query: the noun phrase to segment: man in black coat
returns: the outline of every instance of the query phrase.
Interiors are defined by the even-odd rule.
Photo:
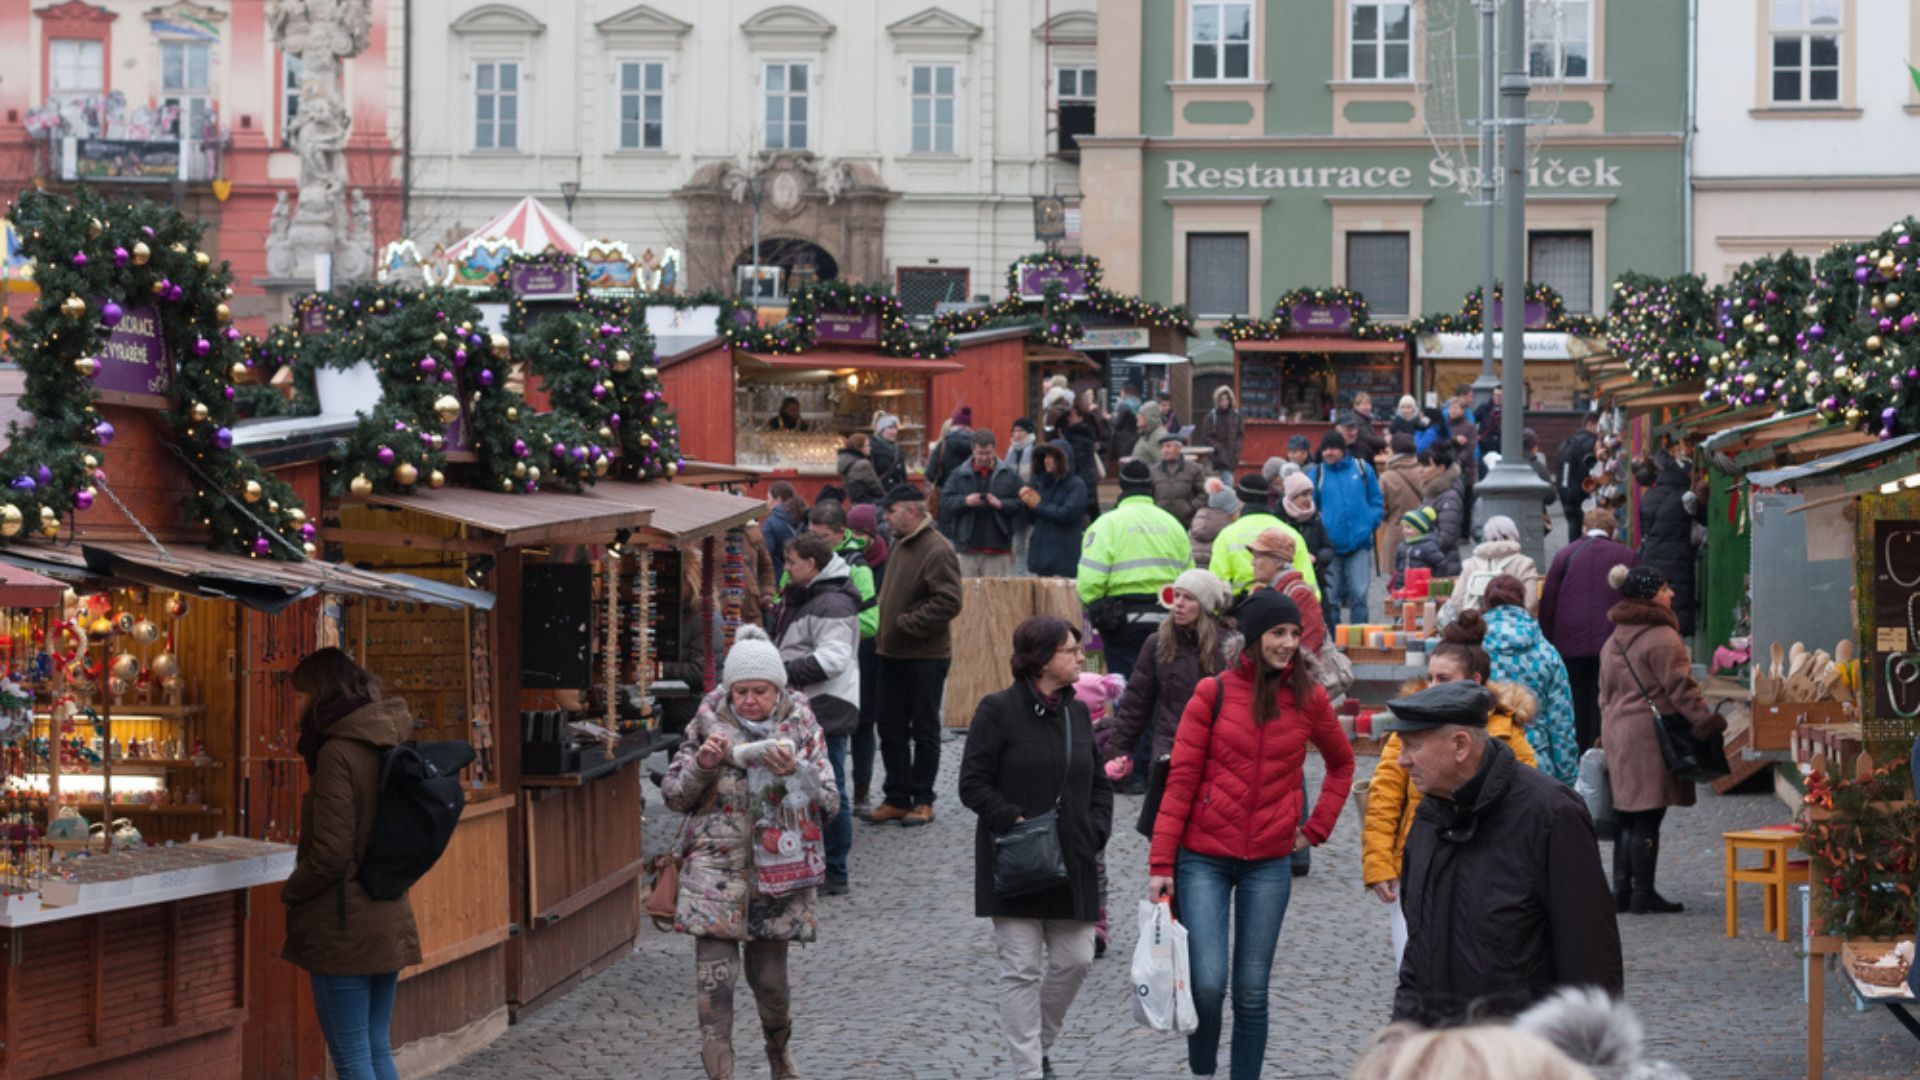
[[[1672,610],[1678,621],[1680,634],[1690,637],[1694,633],[1696,612],[1694,524],[1701,519],[1691,487],[1690,463],[1685,457],[1668,458],[1660,468],[1656,482],[1642,497],[1640,515],[1643,533],[1638,561],[1662,571],[1673,590]]]
[[[1613,899],[1604,876],[1591,820],[1580,797],[1550,776],[1523,765],[1485,729],[1493,697],[1476,682],[1443,683],[1388,704],[1392,717],[1384,726],[1401,738],[1400,763],[1422,796],[1404,848],[1402,903],[1409,934],[1391,1018],[1434,1028],[1518,1013],[1564,986],[1595,986],[1618,998],[1623,992],[1622,954]]]
[[[1554,481],[1568,525],[1569,540],[1582,535],[1584,514],[1582,509],[1586,496],[1583,484],[1592,472],[1601,423],[1599,412],[1588,412],[1583,419],[1582,427],[1563,441],[1556,453]]]

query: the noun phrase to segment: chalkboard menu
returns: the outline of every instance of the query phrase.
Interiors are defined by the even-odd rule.
[[[580,689],[592,684],[589,614],[593,607],[591,563],[529,563],[523,567],[522,658],[522,686],[531,689]]]
[[[1281,382],[1279,371],[1275,365],[1244,361],[1241,366],[1239,404],[1245,418],[1257,420],[1280,420]]]
[[[1335,363],[1337,398],[1344,408],[1358,392],[1371,394],[1375,419],[1389,419],[1399,399],[1405,391],[1402,365],[1396,360],[1362,361],[1356,360]]]

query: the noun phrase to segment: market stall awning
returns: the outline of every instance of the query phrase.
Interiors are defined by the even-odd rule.
[[[1878,440],[1804,463],[1780,468],[1754,471],[1747,474],[1746,481],[1756,487],[1774,487],[1818,477],[1864,463],[1894,454],[1920,438],[1918,434],[1907,434],[1884,440]]]
[[[444,252],[449,262],[463,259],[473,245],[485,239],[503,237],[514,241],[523,253],[540,254],[551,246],[567,254],[581,254],[589,240],[586,236],[534,197],[527,196],[508,210],[469,234]]]
[[[1279,340],[1244,341],[1235,343],[1236,350],[1241,352],[1274,353],[1401,354],[1405,349],[1404,342],[1304,336]]]
[[[697,487],[660,481],[636,483],[614,481],[598,483],[591,492],[595,497],[651,511],[652,516],[645,531],[673,543],[680,543],[744,524],[765,513],[765,501]]]
[[[62,582],[15,565],[0,564],[0,608],[43,608],[56,607],[61,604],[67,586]]]
[[[745,364],[783,370],[822,370],[845,369],[879,371],[915,371],[933,374],[965,371],[965,365],[951,361],[884,356],[874,352],[843,350],[813,350],[797,354],[769,354],[741,351],[736,353],[737,360]]]
[[[1481,359],[1483,340],[1481,334],[1445,332],[1419,335],[1416,340],[1418,355],[1424,359]],[[1573,359],[1572,335],[1564,332],[1545,332],[1537,331],[1524,334],[1523,355],[1525,360],[1554,360],[1569,361]],[[1499,334],[1495,336],[1495,351],[1498,355],[1504,346]]]
[[[1031,344],[1025,349],[1024,356],[1025,361],[1030,364],[1055,363],[1068,363],[1098,370],[1099,364],[1085,353],[1076,350],[1041,344]]]
[[[230,600],[271,614],[298,600],[323,592],[460,607],[456,600],[347,565],[314,561],[291,562],[235,555],[182,546],[159,550],[145,543],[102,543],[71,546],[20,545],[6,549],[6,561],[70,579],[104,578],[137,583],[203,597]]]
[[[438,519],[457,522],[493,535],[506,547],[573,541],[615,533],[623,529],[637,531],[646,527],[652,516],[651,508],[625,504],[595,496],[590,490],[582,493],[550,493],[510,494],[459,488],[448,488],[401,494],[377,494],[367,498],[369,504],[413,511]]]

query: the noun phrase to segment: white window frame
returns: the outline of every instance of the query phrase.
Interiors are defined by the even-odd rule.
[[[1180,241],[1185,251],[1185,266],[1186,280],[1183,284],[1187,300],[1198,319],[1218,319],[1249,316],[1255,304],[1252,279],[1255,254],[1254,238],[1251,232],[1226,228],[1206,228],[1183,233]],[[1244,262],[1240,311],[1204,311],[1199,300],[1193,297],[1192,285],[1195,268],[1192,245],[1196,239],[1239,239],[1243,247]]]
[[[1370,308],[1375,314],[1396,318],[1411,317],[1411,311],[1391,311],[1389,306],[1377,303],[1375,295],[1368,293],[1354,282],[1353,242],[1357,238],[1396,237],[1405,241],[1405,260],[1401,268],[1404,281],[1403,290],[1406,296],[1406,307],[1411,308],[1413,304],[1415,274],[1413,261],[1416,248],[1414,234],[1410,229],[1389,227],[1376,229],[1351,229],[1342,234],[1344,273],[1347,287],[1358,290],[1368,299]]]
[[[76,38],[54,37],[48,41],[48,97],[53,100],[97,98],[104,95],[106,82],[105,61],[105,40],[97,38]],[[90,45],[95,55],[92,66],[93,86],[60,86],[62,69],[70,72],[80,72],[86,64],[69,60],[64,66],[58,54],[63,46],[80,46],[83,54]]]
[[[1414,52],[1418,34],[1419,5],[1412,0],[1350,0],[1347,12],[1347,77],[1349,81],[1373,83],[1412,83],[1414,75]],[[1386,53],[1388,44],[1403,44],[1385,39],[1385,8],[1405,7],[1408,14],[1408,36],[1404,44],[1407,50],[1406,71],[1400,75],[1386,75]],[[1375,8],[1375,37],[1364,41],[1357,36],[1356,18],[1360,8]],[[1371,49],[1374,55],[1376,75],[1362,76],[1355,71],[1354,58],[1356,49]]]
[[[817,128],[819,111],[812,91],[817,62],[810,58],[797,59],[767,59],[760,64],[761,90],[759,101],[761,148],[767,150],[812,150],[818,146]],[[776,146],[772,138],[772,123],[768,117],[768,107],[777,93],[771,87],[771,72],[777,68],[782,70],[782,88],[777,94],[782,103],[781,142]],[[801,146],[792,145],[792,103],[796,98],[804,102],[806,117],[800,122],[804,128]],[[804,85],[796,92],[791,85],[792,70],[796,67],[804,70]]]
[[[1530,77],[1544,81],[1576,83],[1595,81],[1596,31],[1596,16],[1599,0],[1576,0],[1584,4],[1585,14],[1584,36],[1580,39],[1585,46],[1586,73],[1578,76],[1565,75],[1568,38],[1557,26],[1552,36],[1540,36],[1535,34],[1534,3],[1547,0],[1527,0],[1527,54]],[[1552,50],[1554,71],[1549,74],[1532,74],[1532,57],[1536,45],[1548,45]]]
[[[187,128],[175,127],[170,134],[174,137],[202,137],[206,129],[195,124],[196,118],[203,124],[212,122],[212,68],[213,62],[212,43],[200,40],[161,40],[159,44],[159,62],[161,82],[160,103],[163,107],[170,104],[178,105],[180,110],[176,123],[185,121]],[[181,86],[168,86],[169,53],[179,50],[181,58]],[[196,53],[205,58],[203,76],[198,85],[193,85],[192,59]]]
[[[524,123],[525,110],[521,107],[525,92],[526,64],[516,56],[473,60],[470,71],[472,80],[472,125],[469,130],[470,144],[476,152],[520,152],[519,135]],[[513,104],[513,141],[509,144],[501,143],[501,100],[511,100]],[[480,138],[482,120],[481,105],[483,98],[490,99],[493,106],[491,119],[485,122],[492,124],[490,145],[483,145]],[[500,87],[502,67],[513,67],[514,85],[512,91],[503,91]],[[491,69],[491,86],[483,89],[481,82],[481,69]]]
[[[1587,267],[1588,287],[1586,295],[1576,296],[1562,290],[1562,299],[1568,314],[1595,314],[1594,282],[1601,280],[1597,265],[1600,242],[1595,230],[1583,227],[1550,225],[1543,224],[1537,228],[1529,227],[1527,237],[1527,278],[1531,281],[1542,281],[1541,275],[1535,265],[1536,258],[1535,245],[1542,241],[1569,240],[1584,237],[1587,247]]]
[[[950,157],[959,154],[959,133],[960,71],[958,63],[930,61],[910,63],[908,67],[909,151],[915,156]],[[938,106],[944,99],[949,105],[945,147],[940,146],[941,125],[938,116]],[[928,122],[924,126],[926,145],[921,144],[922,125],[916,114],[923,100],[928,106]],[[923,70],[927,73],[928,89],[924,94],[918,90],[918,77]],[[939,88],[939,78],[943,70],[949,76],[949,88],[943,95]]]
[[[1777,6],[1769,0],[1765,15],[1768,32],[1766,45],[1767,93],[1769,104],[1786,107],[1840,108],[1846,96],[1845,73],[1846,56],[1845,43],[1847,6],[1843,0],[1795,0],[1800,6],[1802,21],[1795,26],[1783,27],[1775,23],[1774,16]],[[1789,69],[1779,67],[1774,56],[1778,43],[1787,39],[1797,40],[1801,62]],[[1787,70],[1796,71],[1800,94],[1797,98],[1777,97],[1775,77]],[[1817,38],[1833,39],[1834,61],[1832,65],[1813,65],[1812,42]],[[1815,71],[1833,72],[1833,96],[1816,98],[1812,96],[1812,78]],[[1829,26],[1810,22],[1814,6],[1829,2],[1838,20]]]
[[[1095,77],[1097,89],[1097,64],[1060,64],[1055,66],[1053,74],[1054,99],[1056,103],[1065,101],[1074,102],[1096,102],[1098,93],[1089,93],[1084,90],[1084,80],[1090,75]],[[1063,91],[1061,76],[1070,72],[1075,74],[1076,90],[1070,94]]]
[[[303,63],[300,54],[282,52],[280,56],[282,97],[281,102],[280,129],[281,145],[290,147],[292,138],[291,127],[297,115],[300,98],[300,86]]]
[[[633,56],[621,58],[616,64],[615,73],[614,146],[622,153],[657,153],[666,151],[671,137],[669,121],[670,111],[669,88],[672,76],[669,60],[659,56]],[[646,102],[649,97],[658,97],[660,104],[660,140],[657,146],[646,146]],[[637,98],[636,142],[630,146],[626,140],[626,100],[630,97]],[[658,67],[660,76],[659,90],[651,91],[646,88],[646,74],[649,67]],[[638,68],[638,90],[626,90],[626,72],[631,67]]]
[[[1258,6],[1249,0],[1190,0],[1188,7],[1187,48],[1187,79],[1194,82],[1240,83],[1253,81],[1257,67],[1254,54],[1258,38],[1256,21],[1259,17]],[[1206,42],[1200,41],[1198,32],[1201,11],[1213,12],[1219,31],[1224,34],[1227,12],[1233,9],[1246,9],[1248,36],[1244,43],[1221,38]],[[1245,75],[1226,75],[1227,48],[1243,43],[1247,54]],[[1202,48],[1213,50],[1215,75],[1207,76],[1199,75],[1194,60]]]

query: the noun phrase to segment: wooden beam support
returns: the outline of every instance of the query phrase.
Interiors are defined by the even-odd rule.
[[[455,551],[472,554],[495,554],[502,548],[497,542],[381,531],[377,530],[330,527],[324,527],[321,535],[327,540],[337,543],[418,550]]]

